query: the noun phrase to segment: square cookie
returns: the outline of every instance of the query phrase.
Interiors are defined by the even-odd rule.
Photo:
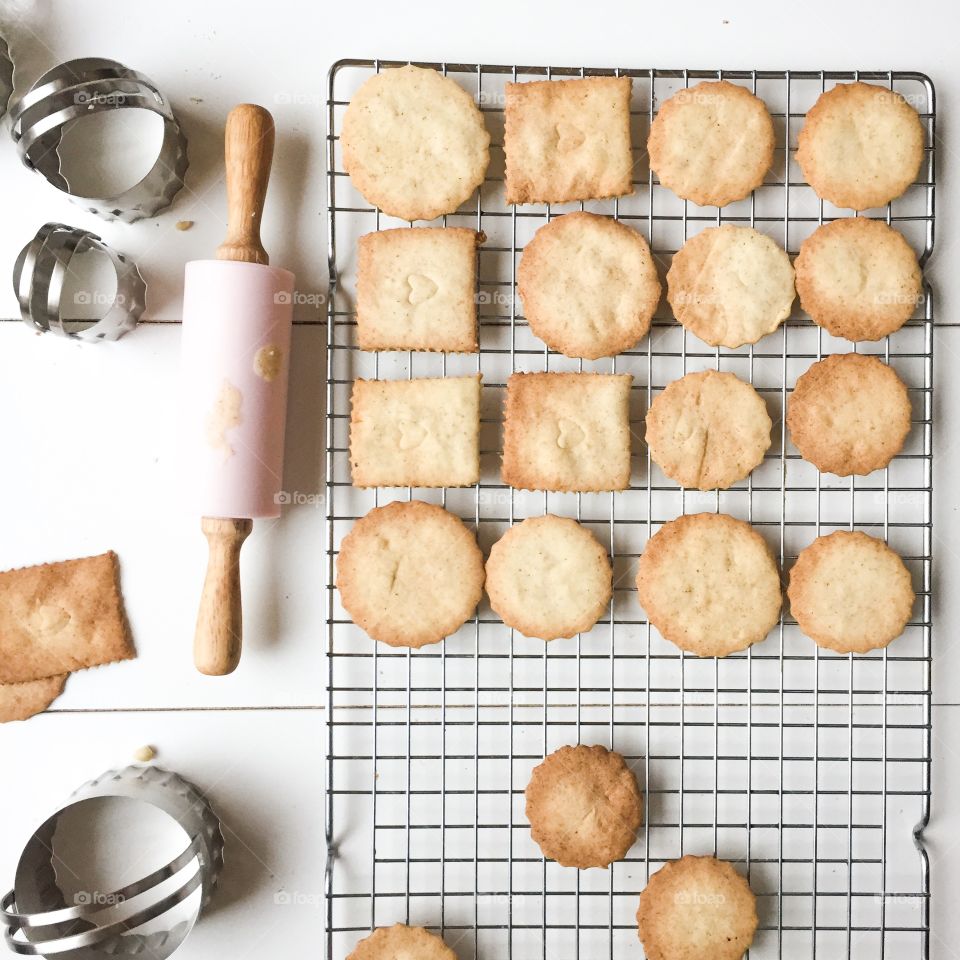
[[[470,228],[396,228],[360,237],[357,290],[357,340],[360,348],[366,350],[411,350],[457,352],[474,352],[478,350],[476,292],[476,249],[483,236]]]
[[[358,487],[463,487],[479,482],[480,375],[468,377],[390,381],[357,379],[353,387],[350,438],[350,452],[353,484]]]
[[[506,84],[505,132],[506,182],[507,203],[561,202],[621,196],[632,192],[631,176],[633,164],[631,152],[630,115],[631,79],[626,77],[591,77],[577,79]]]
[[[629,486],[631,467],[630,453],[629,394],[633,376],[628,374],[548,373],[520,374],[509,376],[506,395],[502,475],[503,483],[521,489],[573,492],[621,491]]]

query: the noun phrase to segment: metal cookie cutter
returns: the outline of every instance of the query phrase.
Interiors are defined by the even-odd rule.
[[[169,204],[183,185],[187,167],[186,140],[168,102],[149,78],[113,60],[98,58],[82,58],[63,63],[44,74],[12,109],[12,134],[24,163],[84,208],[108,220],[119,219],[129,222],[154,215]],[[115,196],[106,198],[90,198],[73,195],[67,181],[60,171],[59,149],[62,129],[70,121],[99,112],[130,108],[151,110],[163,119],[163,139],[159,154],[152,168],[139,183]]]
[[[70,338],[94,341],[118,339],[135,327],[145,307],[146,285],[136,265],[129,257],[113,250],[94,233],[59,223],[46,223],[22,250],[14,267],[13,284],[24,322],[33,329],[42,332],[51,331]],[[107,310],[99,320],[91,320],[88,327],[77,329],[79,322],[70,325],[75,329],[66,328],[61,299],[70,263],[74,256],[94,249],[106,255],[111,261],[116,272],[116,291]]]
[[[13,890],[0,901],[0,922],[4,923],[6,944],[17,954],[79,960],[102,960],[103,955],[142,956],[164,960],[182,943],[209,902],[223,866],[223,837],[220,823],[203,794],[185,779],[155,766],[131,766],[118,771],[110,771],[76,791],[67,805],[38,828],[20,857]]]
[[[5,113],[13,88],[13,65],[6,40],[0,35],[0,118]]]

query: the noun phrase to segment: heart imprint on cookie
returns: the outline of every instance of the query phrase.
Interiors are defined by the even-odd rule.
[[[401,420],[398,422],[399,436],[398,446],[402,450],[407,450],[412,449],[420,445],[427,435],[427,429],[417,422],[408,420]]]
[[[571,124],[565,121],[561,121],[556,125],[557,141],[557,150],[562,153],[573,151],[580,147],[585,141],[585,135],[582,130]]]
[[[438,290],[437,284],[427,276],[420,274],[412,274],[406,279],[410,290],[408,297],[408,302],[413,305],[418,305],[430,299],[435,296]]]
[[[557,443],[558,447],[565,449],[572,449],[581,443],[585,437],[585,432],[576,422],[568,419],[560,418],[557,423],[558,430]]]

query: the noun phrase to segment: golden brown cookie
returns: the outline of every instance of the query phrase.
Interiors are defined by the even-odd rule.
[[[479,444],[481,377],[448,377],[402,380],[355,380],[351,396],[350,450],[352,483],[358,487],[448,487],[469,486],[478,482],[480,475]]]
[[[358,942],[352,952],[348,955],[347,960],[457,960],[455,952],[437,935],[423,928],[396,924],[389,927],[380,927]]]
[[[772,163],[775,143],[774,125],[765,104],[744,87],[726,81],[708,82],[679,91],[662,104],[652,124],[648,140],[649,163],[661,182],[679,196],[700,205],[722,206],[745,197],[761,184]]]
[[[584,78],[506,84],[505,126],[506,202],[511,204],[532,203],[554,203],[619,196],[631,193],[632,160],[630,130],[631,79],[627,77],[588,77]]]
[[[863,653],[886,646],[902,633],[911,615],[915,597],[909,572],[901,558],[881,540],[856,531],[839,531],[820,537],[801,551],[790,573],[788,592],[791,611],[802,631],[820,646],[841,653]]]
[[[120,592],[119,565],[116,553],[108,552],[102,555],[23,568],[0,573],[0,683],[17,683],[51,677],[85,668],[133,658],[135,654]]]
[[[787,253],[770,238],[749,227],[726,224],[720,227],[708,228],[690,238],[675,255],[667,275],[668,299],[677,321],[707,344],[732,348],[755,342],[773,331],[789,316],[795,295],[794,272]]]
[[[682,486],[702,490],[725,489],[745,477],[760,464],[770,445],[772,424],[764,401],[753,387],[731,373],[708,370],[689,374],[669,384],[653,401],[646,416],[646,439],[651,457],[669,477]]]
[[[502,477],[504,483],[521,489],[577,492],[620,490],[629,486],[631,437],[629,419],[629,398],[632,376],[628,374],[558,373],[512,374],[508,379],[505,411]]]
[[[606,609],[612,594],[612,569],[606,550],[589,530],[572,519],[548,514],[527,519],[511,527],[492,547],[486,566],[486,589],[493,609],[507,625],[527,636],[546,640],[568,638],[591,629]]]
[[[823,224],[802,243],[795,263],[796,285],[802,307],[816,323],[834,336],[854,341],[875,341],[895,332],[911,317],[922,298],[922,275],[916,255],[902,234],[881,221],[860,217],[850,217]]]
[[[884,467],[900,452],[910,429],[911,409],[907,388],[892,369],[874,356],[849,353],[831,355],[813,365],[799,378],[788,402],[786,419],[791,439],[803,458],[814,464],[819,470],[840,476],[865,475]]]
[[[352,620],[373,638],[393,646],[418,647],[439,641],[453,633],[473,615],[482,595],[484,579],[483,557],[473,533],[455,516],[439,506],[415,501],[393,503],[374,509],[358,520],[341,543],[337,563],[337,582],[342,604]]]
[[[0,684],[0,723],[25,720],[44,711],[63,691],[67,676],[63,674],[38,680],[7,684]]]
[[[701,514],[682,516],[663,525],[647,544],[640,559],[636,581],[641,605],[661,635],[682,649],[701,657],[720,657],[744,649],[764,639],[779,619],[782,601],[780,580],[776,565],[765,541],[748,523],[723,514]]]
[[[563,746],[548,756],[534,769],[526,791],[526,814],[531,826],[531,834],[545,857],[565,866],[581,868],[606,867],[625,856],[635,841],[637,831],[642,821],[642,800],[635,776],[626,765],[622,756],[601,746]]]
[[[747,881],[727,862],[708,856],[687,856],[665,865],[651,877],[640,897],[637,915],[638,932],[647,960],[739,960],[752,943],[758,924],[756,900]]]
[[[439,228],[424,227],[387,230],[367,234],[359,238],[356,311],[357,345],[364,350],[415,350],[457,352],[475,352],[478,348],[476,293],[477,246],[484,236],[473,230],[455,227]]]
[[[635,345],[647,333],[662,291],[649,246],[641,234],[611,218],[581,211],[557,217],[540,228],[524,249],[517,273],[518,289],[530,329],[552,349],[571,357],[591,359],[614,355]]]
[[[838,84],[822,94],[808,113],[799,134],[796,158],[805,178],[819,197],[841,207],[862,210],[882,206],[904,193],[917,177],[924,156],[924,131],[916,110],[899,94],[884,87],[858,82]]]
[[[427,220],[456,211],[483,181],[489,161],[489,137],[482,114],[471,96],[453,80],[434,70],[411,66],[385,70],[367,80],[352,98],[343,118],[340,140],[344,167],[355,187],[369,203],[381,209],[384,213],[407,220]]]

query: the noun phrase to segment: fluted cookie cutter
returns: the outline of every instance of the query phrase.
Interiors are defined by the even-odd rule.
[[[16,954],[78,960],[100,960],[106,955],[166,958],[182,943],[210,901],[223,866],[223,840],[221,824],[204,795],[188,781],[157,766],[133,766],[106,773],[75,791],[67,805],[42,824],[25,847],[18,864],[13,890],[0,901],[0,920],[5,926],[5,942]]]
[[[48,182],[87,210],[109,220],[118,219],[129,222],[152,216],[169,205],[183,185],[188,162],[185,137],[169,103],[150,79],[116,61],[100,58],[82,58],[63,63],[46,72],[12,109],[12,134],[24,164],[42,175]],[[63,126],[72,121],[94,113],[130,108],[151,110],[163,119],[163,139],[155,164],[139,183],[113,197],[99,198],[74,195],[61,171],[60,146]]]
[[[127,256],[112,249],[96,234],[60,223],[46,223],[22,250],[14,267],[13,284],[24,322],[33,329],[42,332],[52,331],[62,336],[89,341],[116,340],[134,328],[145,307],[146,285],[135,263]],[[88,321],[86,325],[63,315],[67,305],[62,302],[65,284],[73,257],[91,250],[99,251],[112,262],[116,275],[116,290],[112,297],[104,297],[105,312],[101,318]],[[75,295],[96,306],[101,295],[91,290]]]
[[[0,118],[4,114],[13,91],[13,75],[14,69],[7,41],[0,35]]]

